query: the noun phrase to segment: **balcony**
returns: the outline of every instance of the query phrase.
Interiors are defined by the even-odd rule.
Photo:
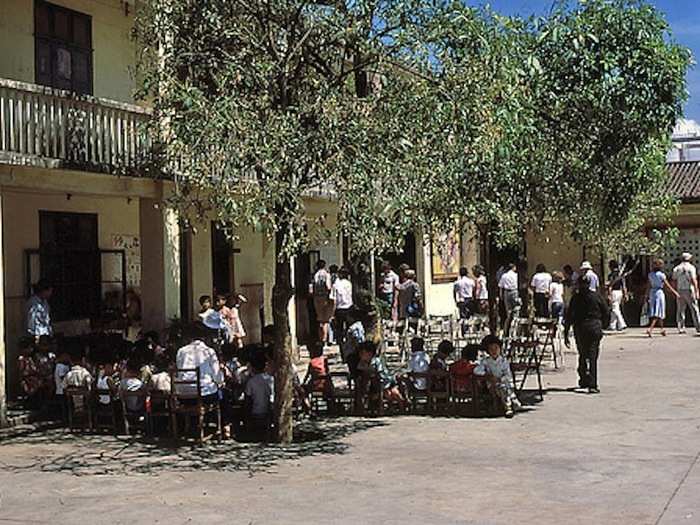
[[[88,96],[22,82],[0,78],[0,163],[18,165],[66,169],[137,176],[141,174],[147,160],[150,147],[143,125],[149,118],[149,110],[130,104]]]

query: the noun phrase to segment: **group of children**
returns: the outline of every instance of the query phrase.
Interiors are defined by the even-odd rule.
[[[199,319],[207,328],[217,331],[221,335],[225,342],[232,343],[239,348],[243,348],[243,341],[246,336],[240,314],[240,306],[248,300],[244,296],[235,292],[227,296],[223,294],[216,294],[214,303],[209,295],[204,295],[199,298],[200,308]]]

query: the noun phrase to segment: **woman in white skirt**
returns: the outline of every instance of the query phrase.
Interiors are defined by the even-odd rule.
[[[652,270],[648,276],[649,297],[648,310],[648,315],[650,319],[650,325],[647,331],[647,336],[652,337],[653,330],[657,325],[661,330],[661,335],[666,337],[666,332],[663,326],[666,312],[666,303],[665,299],[664,288],[668,289],[671,293],[677,297],[679,296],[678,292],[672,287],[663,271],[664,261],[660,259],[655,259],[652,264]]]

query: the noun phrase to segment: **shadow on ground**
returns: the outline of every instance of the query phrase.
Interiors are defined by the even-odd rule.
[[[352,434],[387,425],[388,421],[363,418],[339,418],[335,419],[304,421],[296,426],[294,443],[287,446],[240,443],[230,440],[220,442],[212,441],[199,446],[189,444],[177,446],[171,441],[148,439],[144,438],[94,434],[72,434],[64,429],[53,428],[23,433],[19,432],[0,440],[0,458],[4,457],[2,449],[7,446],[39,447],[43,456],[33,455],[29,459],[13,464],[0,459],[0,465],[5,472],[58,472],[76,475],[157,474],[164,472],[193,471],[247,471],[251,477],[257,472],[270,471],[279,461],[296,460],[310,456],[344,454],[350,446],[342,440]]]

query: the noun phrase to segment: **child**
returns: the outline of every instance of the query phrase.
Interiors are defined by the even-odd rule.
[[[470,389],[472,376],[477,365],[476,362],[480,346],[477,344],[469,344],[461,351],[461,358],[450,365],[449,369],[453,384],[453,389],[458,392],[465,392]]]
[[[18,358],[18,367],[20,374],[20,383],[23,391],[26,397],[27,408],[32,409],[40,408],[41,400],[42,387],[44,383],[35,358],[33,346],[31,341],[27,339],[20,342],[20,355]]]
[[[136,359],[132,358],[127,361],[126,368],[119,385],[120,391],[131,392],[138,392],[144,388],[144,384],[141,378],[141,363]],[[146,407],[141,405],[141,399],[134,397],[127,398],[126,407],[129,412],[142,412]]]
[[[390,374],[383,360],[378,356],[376,356],[376,348],[374,344],[370,342],[365,342],[359,345],[359,357],[358,370],[366,372],[371,376],[376,377],[387,401],[399,404],[403,406],[406,402],[400,391],[396,378]]]
[[[564,284],[563,286],[564,277],[561,272],[556,271],[552,273],[552,283],[550,284],[549,291],[550,311],[551,317],[557,319],[561,325],[564,312]]]
[[[67,351],[62,351],[57,358],[54,373],[55,391],[56,397],[60,400],[62,400],[64,395],[64,386],[63,381],[66,375],[71,370],[71,358]]]
[[[261,440],[266,438],[269,429],[273,406],[273,398],[274,394],[270,384],[268,374],[265,373],[266,363],[265,355],[259,352],[252,355],[251,364],[254,375],[247,380],[245,388],[245,406],[248,423],[254,440]]]
[[[352,377],[357,376],[357,368],[359,360],[358,348],[366,339],[365,327],[362,321],[363,316],[361,312],[357,310],[351,310],[348,315],[347,322],[349,326],[345,335],[341,351],[341,355],[343,362],[345,362]]]
[[[439,370],[446,371],[448,370],[447,359],[454,351],[454,346],[451,342],[447,340],[443,340],[438,344],[437,352],[431,361],[429,367],[430,370]]]
[[[112,401],[112,396],[116,391],[117,383],[115,379],[115,370],[114,363],[106,359],[98,359],[97,378],[95,385],[97,390],[107,391],[111,394],[100,394],[98,397],[98,403],[105,405],[109,405]]]
[[[171,379],[170,372],[171,368],[174,364],[174,359],[172,359],[172,355],[166,351],[165,351],[155,356],[154,366],[155,372],[149,377],[149,389],[153,391],[164,393],[171,393]]]
[[[237,347],[242,348],[242,339],[236,337],[235,334],[234,324],[236,321],[237,316],[232,309],[227,306],[228,299],[224,294],[219,294],[216,296],[215,309],[219,316],[219,330],[221,331],[225,341],[231,343],[235,343]]]
[[[86,361],[81,347],[75,347],[70,353],[72,365],[70,369],[65,375],[62,381],[63,388],[74,387],[85,387],[89,389],[92,387],[93,379],[86,366]]]
[[[327,359],[323,355],[323,350],[324,346],[322,342],[316,342],[310,349],[310,359],[306,375],[303,381],[304,406],[309,409],[307,396],[314,392],[321,392],[327,397],[332,396],[332,384],[329,379],[330,372]]]
[[[505,356],[502,355],[502,344],[499,338],[493,335],[488,335],[482,340],[481,347],[488,355],[482,359],[478,366],[474,370],[474,374],[482,376],[486,376],[490,390],[503,404],[506,418],[512,418],[514,414],[513,409],[521,409],[522,406],[515,393],[513,376],[510,368],[510,364]]]
[[[238,348],[243,348],[243,339],[247,336],[240,317],[240,306],[248,301],[246,297],[234,291],[229,297],[227,303],[227,313],[222,315],[230,327],[230,331],[232,340]]]
[[[430,365],[430,360],[424,348],[424,339],[415,336],[411,341],[411,354],[408,365],[409,371],[415,373],[424,373],[428,372]],[[413,385],[416,390],[423,391],[427,390],[427,382],[426,378],[417,378],[413,380]]]

